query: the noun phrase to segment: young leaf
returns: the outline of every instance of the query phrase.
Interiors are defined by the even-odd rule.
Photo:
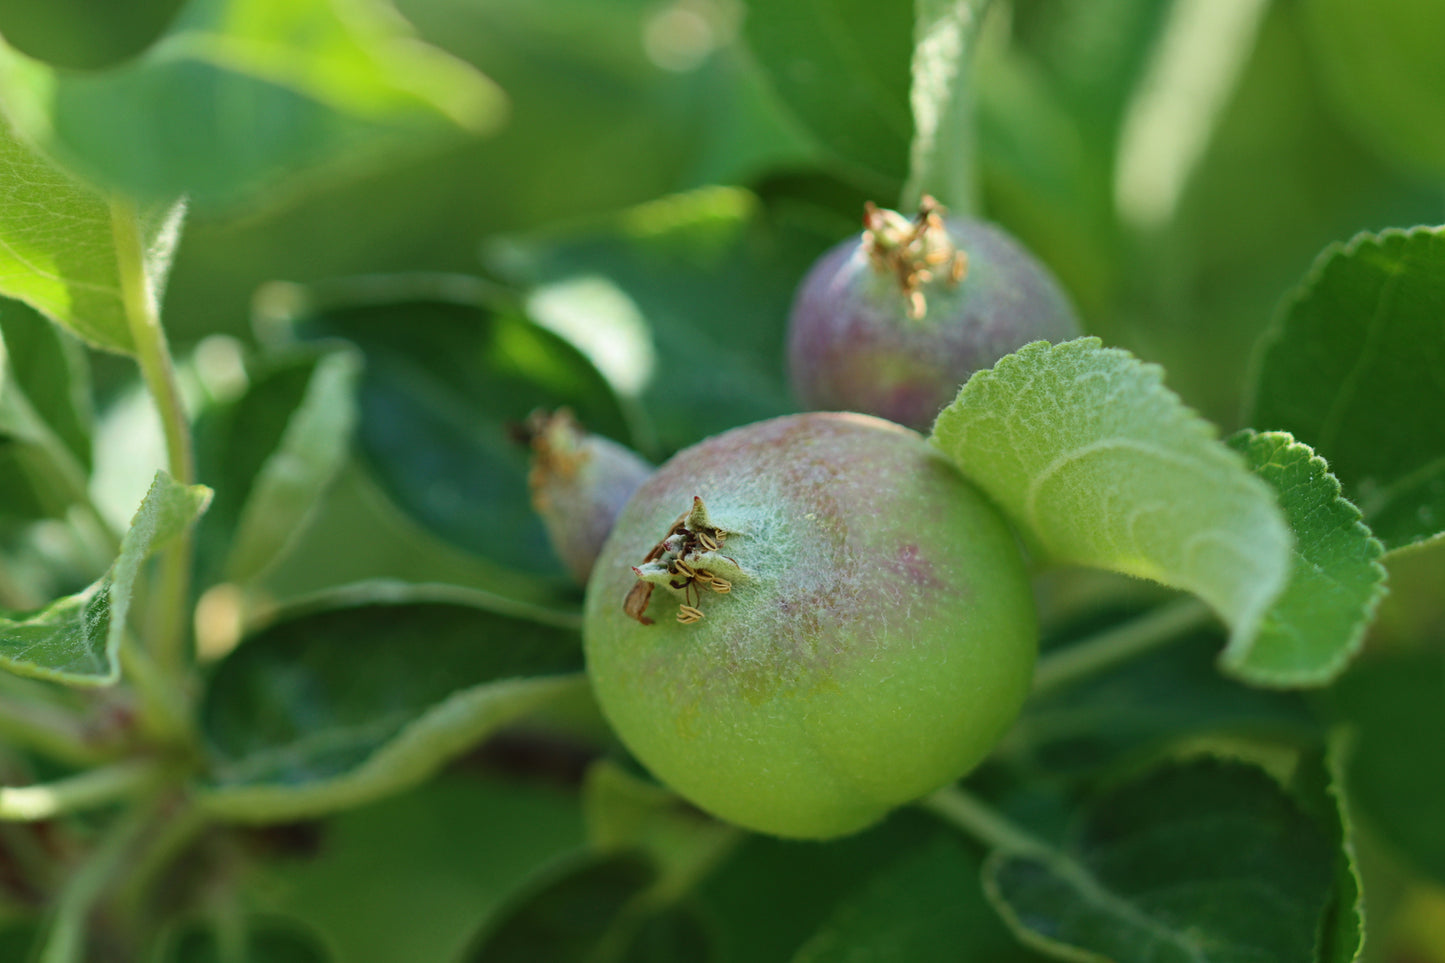
[[[913,132],[909,97],[914,18],[912,3],[872,3],[849,0],[845,3],[818,4],[804,0],[768,0],[749,3],[744,25],[745,36],[755,60],[779,98],[800,125],[829,153],[841,172],[882,197],[896,197],[908,168],[908,153]]]
[[[81,686],[101,686],[113,684],[119,677],[118,657],[137,577],[146,558],[185,530],[205,509],[211,493],[204,485],[184,486],[159,471],[122,541],[120,553],[107,574],[82,592],[57,600],[38,612],[0,616],[0,665],[16,673]]]
[[[1331,470],[1375,534],[1392,550],[1426,540],[1445,530],[1445,431],[1436,417],[1420,416],[1445,410],[1445,228],[1420,228],[1359,235],[1347,244],[1328,247],[1261,344],[1247,423],[1259,429],[1284,429],[1328,458]]]
[[[303,353],[257,365],[245,394],[220,409],[203,413],[196,426],[199,477],[213,481],[219,494],[200,528],[198,550],[203,570],[202,584],[217,579],[240,582],[255,578],[283,554],[314,509],[321,493],[345,461],[356,416],[355,389],[361,368],[359,355],[345,349],[315,353]]]
[[[1270,609],[1248,647],[1228,647],[1221,656],[1222,667],[1253,685],[1310,686],[1326,684],[1339,674],[1358,651],[1377,604],[1384,594],[1386,572],[1379,560],[1384,549],[1360,520],[1359,510],[1339,494],[1339,484],[1322,458],[1284,432],[1257,433],[1247,430],[1232,436],[1227,443],[1244,455],[1250,467],[1274,489],[1295,536],[1290,581]]]
[[[1445,741],[1439,737],[1445,730],[1445,660],[1439,652],[1424,652],[1365,662],[1343,678],[1335,690],[1339,714],[1355,731],[1344,766],[1351,807],[1362,823],[1374,829],[1401,859],[1438,882],[1445,883],[1445,822],[1440,819],[1440,800],[1445,798]]]
[[[475,593],[375,585],[360,587],[314,609],[301,608],[247,639],[217,668],[202,705],[203,728],[211,749],[211,765],[202,805],[221,819],[262,823],[305,818],[370,801],[415,785],[497,728],[580,685],[581,650],[575,629],[534,621],[548,616]]]
[[[510,569],[570,584],[531,505],[527,482],[531,451],[514,433],[534,409],[569,407],[588,430],[626,441],[629,433],[618,400],[591,364],[571,344],[533,323],[485,283],[461,276],[404,276],[360,279],[303,289],[274,287],[263,301],[262,323],[281,329],[281,337],[311,340],[345,338],[359,347],[366,361],[360,387],[359,445],[371,472],[397,506],[442,538]]]
[[[23,301],[96,346],[119,352],[134,350],[124,308],[110,204],[101,194],[68,176],[30,149],[0,117],[0,293]],[[140,225],[148,279],[155,297],[159,299],[179,232],[182,205],[159,202],[142,212]],[[4,66],[4,46],[0,40],[0,72]]]
[[[98,73],[63,72],[0,44],[0,92],[13,125],[29,139],[87,179],[129,196],[150,200],[187,195],[200,206],[231,202],[295,174],[357,161],[387,149],[408,148],[462,128],[485,131],[499,121],[503,98],[490,82],[459,61],[410,37],[396,15],[377,2],[352,2],[342,9],[326,0],[191,0],[163,38],[138,58]]]
[[[1314,963],[1317,937],[1332,887],[1333,853],[1326,835],[1261,771],[1244,765],[1207,760],[1163,769],[1116,789],[1089,805],[1064,851],[994,852],[985,866],[985,887],[996,907],[1021,939],[1053,956],[1075,960],[1107,959],[1121,963],[1170,960],[1217,963],[1265,959],[1288,963]]]
[[[774,225],[754,196],[738,189],[709,188],[648,202],[582,230],[508,239],[485,252],[490,268],[531,289],[527,305],[535,318],[584,346],[621,394],[641,399],[657,435],[657,447],[667,454],[727,429],[796,410],[785,375],[785,323],[799,278],[828,244],[837,239]],[[631,354],[618,352],[621,345],[633,345]]]
[[[1268,487],[1248,472],[1237,455],[1218,441],[1213,426],[1187,409],[1162,383],[1162,371],[1118,349],[1104,349],[1097,338],[1084,338],[1054,346],[1041,342],[1028,345],[973,376],[935,424],[932,441],[995,501],[1046,559],[1107,569],[1190,590],[1208,602],[1231,627],[1231,647],[1248,647],[1267,608],[1284,585],[1288,573],[1290,534]]]
[[[792,963],[887,963],[892,960],[913,963],[954,963],[961,960],[986,960],[997,963],[1040,959],[1011,936],[986,901],[979,884],[979,862],[956,838],[942,836],[898,858],[837,905],[832,914],[792,958]]]
[[[1089,775],[1135,765],[1179,743],[1201,736],[1218,735],[1269,739],[1299,745],[1314,744],[1319,738],[1317,725],[1305,701],[1297,695],[1242,686],[1215,671],[1220,645],[1218,631],[1202,631],[1063,689],[1033,697],[999,749],[1018,754],[1049,773],[1070,776]]]

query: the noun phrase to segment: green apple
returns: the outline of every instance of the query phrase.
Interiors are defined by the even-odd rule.
[[[588,586],[584,630],[589,674],[603,710],[625,744],[655,775],[701,808],[744,827],[787,837],[825,838],[860,830],[899,805],[957,779],[982,760],[1016,716],[1029,688],[1036,651],[1036,622],[1028,576],[1016,542],[995,508],[917,433],[877,418],[854,414],[818,413],[780,418],[732,430],[677,454],[642,485],[624,508],[597,561]]]

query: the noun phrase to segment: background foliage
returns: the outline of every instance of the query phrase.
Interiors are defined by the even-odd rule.
[[[0,803],[0,959],[303,961],[1202,959],[1445,961],[1445,539],[1445,272],[1442,8],[1435,0],[919,0],[918,4],[714,0],[320,0],[12,0],[0,10]],[[635,769],[599,717],[580,674],[579,598],[527,505],[527,453],[513,430],[535,407],[569,405],[589,427],[658,460],[716,431],[796,409],[783,373],[783,327],[794,286],[816,254],[856,230],[864,199],[904,206],[924,190],[1005,224],[1059,274],[1095,340],[1024,350],[969,384],[934,436],[1007,511],[1037,560],[1045,646],[1035,698],[964,796],[936,798],[857,836],[820,845],[750,836],[702,817]],[[174,399],[155,337],[157,308],[175,361]],[[1085,665],[1098,644],[1139,654],[1126,664]]]

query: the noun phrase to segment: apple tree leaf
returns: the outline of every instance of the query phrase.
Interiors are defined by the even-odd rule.
[[[203,485],[183,486],[162,471],[158,473],[122,540],[119,554],[107,574],[81,592],[59,599],[37,612],[0,614],[0,666],[15,673],[80,686],[106,686],[119,679],[118,657],[138,575],[146,558],[185,530],[205,510],[212,492]]]
[[[106,197],[62,171],[25,144],[0,115],[0,293],[24,302],[94,345],[118,352],[132,352],[134,347],[125,315],[111,208]],[[182,205],[163,201],[142,209],[139,224],[147,274],[153,295],[159,300],[179,233]]]
[[[1417,228],[1359,235],[1347,244],[1332,246],[1320,255],[1304,284],[1285,307],[1261,343],[1246,422],[1256,429],[1287,431],[1325,457],[1348,499],[1358,506],[1371,529],[1390,551],[1427,540],[1445,530],[1445,422],[1438,414],[1445,410],[1445,228]]]
[[[1134,963],[1238,963],[1245,960],[1314,963],[1316,942],[1333,890],[1334,851],[1327,836],[1267,775],[1254,767],[1211,759],[1163,768],[1112,790],[1086,807],[1062,850],[1044,846],[1032,852],[997,850],[985,863],[985,889],[1001,914],[1023,941],[1061,959]]]
[[[209,775],[202,790],[201,806],[221,819],[257,823],[291,821],[365,803],[416,785],[497,728],[581,686],[581,647],[576,629],[550,614],[467,590],[374,584],[361,586],[289,611],[242,642],[215,670],[202,704],[202,727],[210,749]]]
[[[1249,646],[1227,649],[1221,658],[1224,669],[1253,684],[1273,686],[1314,686],[1326,684],[1339,674],[1358,651],[1385,588],[1386,571],[1380,561],[1384,549],[1360,520],[1359,510],[1340,495],[1340,486],[1323,459],[1285,432],[1258,433],[1246,430],[1231,437],[1227,443],[1244,455],[1253,471],[1273,487],[1295,537],[1289,581],[1266,615]]]
[[[933,442],[1002,508],[1044,560],[1108,569],[1191,591],[1209,603],[1231,627],[1230,650],[1249,647],[1262,618],[1288,578],[1291,536],[1269,487],[1249,472],[1240,457],[1217,439],[1214,427],[1185,407],[1162,383],[1162,371],[1119,349],[1104,349],[1097,338],[1083,338],[1053,346],[1036,341],[973,376],[935,422]]]

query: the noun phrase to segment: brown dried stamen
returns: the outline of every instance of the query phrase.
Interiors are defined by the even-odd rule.
[[[967,255],[956,247],[949,236],[942,217],[943,209],[930,195],[921,199],[918,215],[910,222],[897,212],[880,209],[870,202],[865,204],[864,225],[864,247],[877,272],[893,275],[908,306],[908,316],[916,320],[924,317],[927,307],[923,287],[936,280],[954,287],[966,277],[968,262]]]
[[[698,563],[719,566],[735,578],[741,574],[735,559],[717,554],[729,533],[711,523],[701,499],[695,496],[693,508],[679,516],[662,539],[645,556],[640,566],[633,569],[639,581],[629,590],[623,605],[625,613],[645,625],[654,623],[645,614],[654,587],[659,583],[683,594],[677,618],[681,624],[692,624],[705,617],[699,606],[703,589],[709,588],[716,594],[730,594],[734,581]]]

